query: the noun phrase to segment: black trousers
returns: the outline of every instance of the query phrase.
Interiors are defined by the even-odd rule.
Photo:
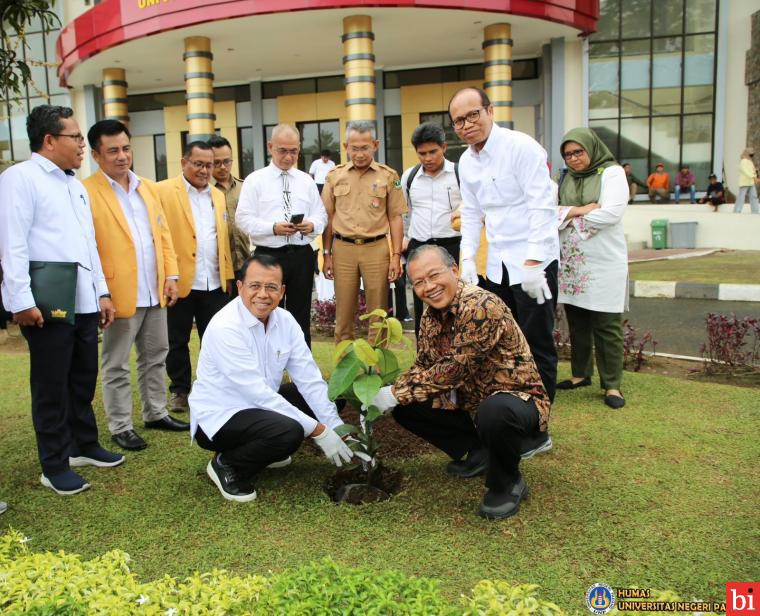
[[[237,412],[210,440],[199,426],[196,432],[195,439],[199,446],[207,450],[223,454],[224,463],[232,465],[243,478],[252,478],[273,462],[285,459],[299,448],[304,439],[303,428],[299,422],[273,411],[257,409],[248,409]],[[281,385],[278,393],[304,413],[314,417],[313,413],[293,383]]]
[[[454,459],[461,459],[468,451],[484,446],[488,451],[489,460],[485,486],[496,493],[508,491],[520,477],[519,467],[522,444],[527,438],[536,436],[539,430],[539,413],[533,401],[526,402],[511,394],[499,393],[488,397],[479,404],[475,424],[468,413],[462,409],[452,410],[433,409],[430,403],[414,403],[410,405],[396,407],[392,414],[400,425],[427,441]]]
[[[458,266],[459,264],[461,237],[454,237],[452,238],[441,238],[439,239],[433,238],[423,243],[411,237],[408,246],[408,253],[410,253],[419,246],[426,244],[432,244],[440,246],[448,251],[454,259]],[[414,309],[415,315],[415,336],[419,335],[420,322],[424,307],[423,302],[418,298],[416,294],[413,294]]]
[[[284,296],[280,304],[281,307],[289,311],[297,321],[303,332],[307,345],[311,347],[310,323],[314,268],[314,250],[308,245],[288,246],[280,248],[272,248],[261,246],[256,246],[255,254],[266,254],[275,257],[283,268],[283,281],[286,287]]]
[[[545,268],[546,279],[553,298],[540,304],[523,291],[520,284],[510,285],[508,272],[506,266],[502,265],[502,283],[498,284],[486,278],[483,284],[484,288],[498,295],[509,307],[528,343],[549,398],[552,402],[555,396],[558,358],[553,336],[558,288],[558,262],[554,261]]]
[[[166,369],[171,382],[169,388],[172,393],[188,394],[191,388],[192,370],[189,349],[189,342],[194,320],[201,340],[211,318],[230,301],[230,297],[221,287],[211,291],[191,290],[188,296],[179,299],[175,305],[167,309],[167,322],[169,345],[169,350],[166,360]]]
[[[69,469],[69,456],[86,452],[89,448],[98,444],[98,431],[92,407],[98,371],[98,313],[76,315],[74,324],[47,322],[42,328],[22,326],[21,331],[27,341],[30,354],[30,381],[32,405],[32,416],[40,462],[44,474],[48,476],[59,474]]]

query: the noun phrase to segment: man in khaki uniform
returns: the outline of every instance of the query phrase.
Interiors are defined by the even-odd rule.
[[[225,196],[226,203],[228,234],[230,244],[232,261],[236,279],[240,279],[239,275],[244,261],[250,254],[250,241],[248,235],[241,230],[234,222],[243,181],[232,176],[231,170],[233,162],[231,145],[227,139],[219,135],[214,135],[207,142],[212,148],[214,159],[214,165],[212,173],[214,180],[214,186],[220,190]],[[233,286],[232,296],[237,297],[237,289]]]
[[[389,283],[398,279],[402,271],[401,258],[405,204],[398,174],[393,169],[374,160],[374,154],[379,145],[373,122],[349,122],[346,129],[346,150],[351,162],[339,165],[327,175],[322,194],[329,221],[323,235],[324,276],[335,281],[336,320],[335,333],[336,342],[354,338],[354,317],[357,307],[360,277],[363,281],[368,313],[377,308],[387,309]],[[387,236],[390,230],[391,249],[389,252]]]

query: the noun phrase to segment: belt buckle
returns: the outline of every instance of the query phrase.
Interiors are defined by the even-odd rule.
[[[356,245],[361,245],[365,244],[365,240],[361,238],[357,238],[353,240]]]

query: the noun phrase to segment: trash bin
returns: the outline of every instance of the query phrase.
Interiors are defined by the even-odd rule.
[[[668,223],[668,219],[655,219],[650,222],[651,228],[651,247],[654,249],[663,249],[667,247]]]
[[[673,222],[669,224],[670,248],[696,248],[696,237],[697,221],[685,221],[683,222]]]

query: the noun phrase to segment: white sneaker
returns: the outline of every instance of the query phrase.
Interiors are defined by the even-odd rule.
[[[292,461],[291,455],[285,458],[285,459],[273,462],[265,467],[270,469],[281,468],[290,465]]]
[[[548,436],[546,440],[535,448],[521,453],[521,460],[529,459],[539,454],[547,452],[552,449],[553,445],[552,441],[551,436]]]
[[[0,514],[4,513],[6,511],[8,507],[6,502],[4,502],[0,501]]]

